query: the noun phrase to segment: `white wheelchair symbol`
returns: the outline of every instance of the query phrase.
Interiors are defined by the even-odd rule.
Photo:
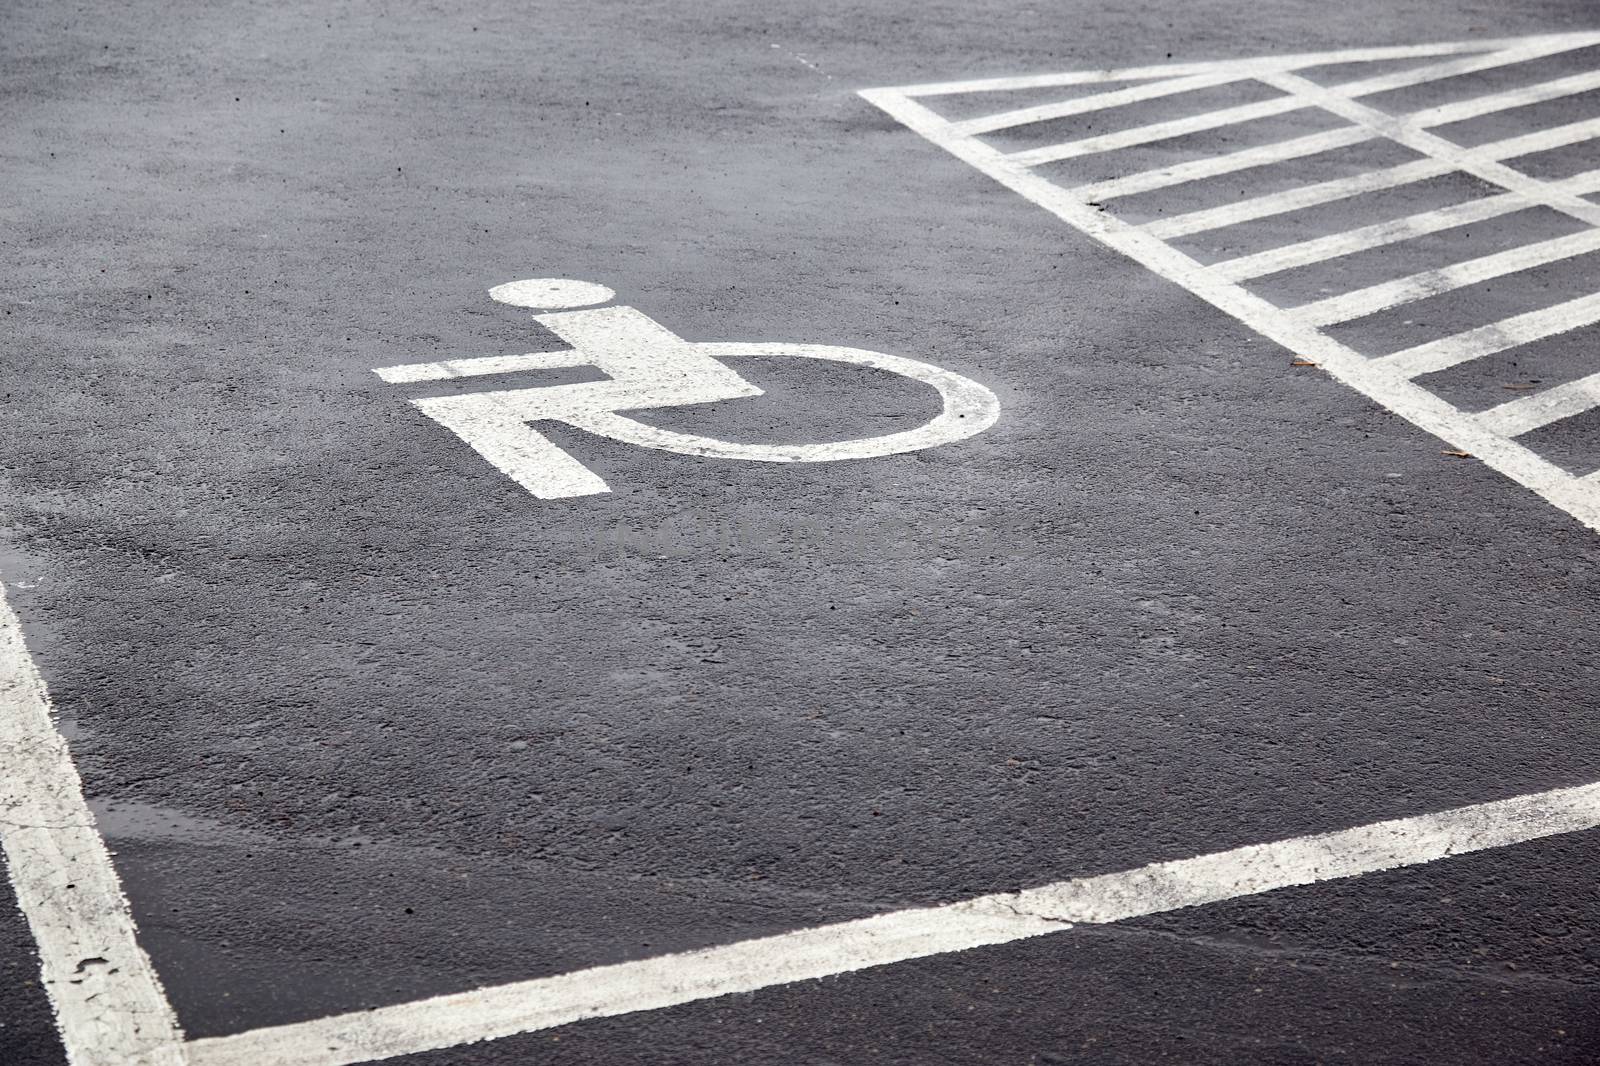
[[[539,499],[569,498],[610,492],[606,482],[529,424],[549,420],[630,444],[687,455],[766,462],[828,462],[909,452],[972,437],[993,425],[999,417],[999,402],[987,388],[969,379],[917,360],[855,348],[808,344],[685,341],[631,306],[594,307],[612,300],[615,292],[599,284],[561,279],[532,279],[496,286],[488,294],[500,303],[552,312],[532,316],[572,347],[562,351],[463,359],[380,368],[374,371],[387,383],[413,383],[528,370],[593,366],[610,380],[414,399],[412,403]],[[721,360],[747,356],[802,357],[854,364],[891,372],[934,387],[943,401],[943,411],[920,427],[880,436],[826,443],[790,444],[739,443],[649,426],[621,413],[758,396],[763,393]]]

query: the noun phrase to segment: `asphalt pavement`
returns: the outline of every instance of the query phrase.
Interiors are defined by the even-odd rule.
[[[1595,530],[1206,302],[961,163],[856,94],[867,87],[1597,29],[1592,3],[1020,3],[289,3],[10,5],[0,35],[4,581],[150,957],[188,1038],[218,1037],[1573,786],[1597,780]],[[1584,1063],[1600,1061],[1599,833],[1586,831],[1413,866],[393,1059],[422,1066],[540,1063]],[[539,431],[609,485],[601,495],[538,499],[410,400],[596,379],[574,367],[393,384],[373,368],[560,350],[557,336],[487,290],[524,277],[585,279],[688,341],[835,345],[920,360],[990,390],[1001,414],[987,431],[922,450],[837,462],[751,463],[642,448],[557,422]],[[870,366],[758,354],[731,360],[762,396],[638,413],[649,426],[750,444],[807,444],[894,434],[941,411],[934,389]],[[1511,215],[1467,235],[1376,249],[1269,285],[1274,298],[1306,300],[1577,229],[1552,213]],[[1594,291],[1594,254],[1333,329],[1348,344],[1393,352],[1425,321],[1489,322],[1525,299],[1574,300]],[[0,899],[0,1065],[64,1062],[24,922]],[[1590,326],[1434,382],[1469,409],[1594,371]],[[1593,423],[1572,419],[1539,446],[1576,475],[1600,467]],[[1244,236],[1183,244],[1197,256],[1246,255],[1310,233],[1303,217]],[[1483,191],[1459,175],[1395,193],[1392,215],[1427,210]],[[1594,117],[1593,93],[1542,103],[1538,125]],[[1525,113],[1475,127],[1480,144],[1533,128]],[[1357,209],[1334,203],[1317,216],[1345,228]],[[1375,144],[1361,166],[1402,161]]]

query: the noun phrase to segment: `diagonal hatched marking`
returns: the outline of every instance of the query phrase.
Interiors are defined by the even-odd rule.
[[[1449,174],[1459,169],[1448,160],[1429,157],[1382,169],[1286,190],[1163,219],[1143,227],[1153,235],[1164,238],[1185,236],[1392,188]],[[1600,118],[1588,119],[1458,151],[1484,162],[1494,162],[1581,142],[1600,137]],[[1546,183],[1557,193],[1586,204],[1577,191],[1561,183]],[[1513,190],[1524,207],[1533,205],[1520,190]]]
[[[1600,71],[1592,71],[1544,82],[1417,111],[1405,117],[1418,126],[1428,127],[1444,125],[1500,111],[1508,110],[1583,92],[1600,87]]]
[[[1389,46],[1239,59],[1218,60],[992,78],[970,79],[919,85],[900,90],[866,90],[862,93],[902,92],[912,97],[1007,91],[1166,78],[1214,73],[1223,68],[1252,76],[1265,70],[1302,69],[1326,65],[1430,58],[1455,55],[1485,55],[1542,43],[1557,45],[1556,52],[1600,42],[1600,33],[1574,33],[1570,32],[1463,42],[1444,42],[1420,45]]]
[[[1243,80],[1248,76],[1214,72],[1205,74],[1146,82],[1140,85],[1047,104],[1038,105],[966,120],[953,124],[963,134],[975,135],[1122,105],[1155,99]]]
[[[1370,249],[1488,220],[1535,206],[1515,193],[1505,192],[1467,202],[1286,245],[1211,265],[1208,269],[1229,280],[1238,281],[1265,276]],[[1556,183],[1566,190],[1580,194],[1600,192],[1600,168],[1582,173]]]
[[[1347,126],[1287,140],[1195,160],[1077,187],[1074,193],[1088,200],[1100,201],[1152,191],[1171,186],[1313,155],[1373,139],[1376,135],[1357,126]]]
[[[1317,154],[1377,138],[1378,132],[1368,127],[1349,126],[1138,173],[1079,187],[1075,192],[1090,200],[1102,200],[1151,191],[1173,185]],[[1600,70],[1502,93],[1486,95],[1413,113],[1405,118],[1421,129],[1508,110],[1541,100],[1554,99],[1600,86]],[[1550,132],[1531,140],[1513,138],[1477,151],[1494,150],[1504,159],[1554,146]],[[1591,127],[1584,123],[1576,129],[1562,128],[1562,133],[1586,133]]]
[[[1323,326],[1349,321],[1390,308],[1485,281],[1600,250],[1600,229],[1592,229],[1512,248],[1496,253],[1425,271],[1293,308],[1292,313],[1309,324]]]
[[[1462,171],[1521,195],[1532,203],[1540,203],[1572,216],[1590,225],[1600,225],[1600,206],[1549,183],[1530,177],[1504,164],[1492,155],[1463,148],[1404,119],[1392,116],[1320,86],[1296,74],[1279,72],[1261,76],[1263,81],[1400,143],[1452,165],[1451,169]]]
[[[1409,379],[1448,368],[1475,359],[1566,332],[1600,321],[1600,294],[1593,294],[1528,312],[1387,355],[1372,361],[1374,366],[1380,366]]]
[[[1139,145],[1285,113],[1307,107],[1307,103],[1290,94],[1270,99],[1062,143],[1013,153],[1009,158],[1017,165],[1030,167]]]
[[[1289,114],[1285,96],[1352,124],[1348,127],[1069,188],[1032,168],[1037,160],[1113,149],[1124,142],[1173,130],[1171,122],[1007,155],[954,127],[915,99],[931,87],[868,90],[864,96],[928,139],[1076,227],[1195,293],[1385,406],[1530,489],[1595,530],[1600,530],[1600,477],[1577,478],[1514,440],[1507,418],[1471,416],[1411,380],[1419,375],[1600,320],[1600,296],[1587,296],[1517,315],[1374,359],[1335,341],[1321,327],[1444,291],[1599,249],[1600,206],[1584,198],[1600,186],[1600,170],[1561,181],[1540,181],[1506,164],[1506,160],[1600,137],[1600,118],[1584,119],[1466,149],[1432,133],[1427,128],[1600,88],[1600,70],[1552,78],[1393,116],[1355,99],[1390,88],[1493,69],[1600,44],[1600,33],[1586,32],[1495,42],[1488,50],[1427,46],[1411,54],[1452,57],[1406,70],[1323,88],[1295,71],[1333,61],[1323,57],[1280,57],[1215,64],[1216,73],[1246,74],[1285,95],[1267,103]],[[1240,287],[1242,281],[1537,206],[1555,209],[1586,224],[1579,234],[1511,249],[1291,308],[1278,307]],[[1168,240],[1454,173],[1466,174],[1503,190],[1468,202],[1301,240],[1206,267],[1170,246]],[[1298,158],[1321,144],[1376,138],[1387,139],[1423,154],[1417,160],[1171,216],[1134,228],[1103,207],[1102,200]],[[1185,118],[1185,129],[1211,128],[1240,116],[1241,108],[1224,108]],[[1205,75],[1205,65],[1145,69],[1150,78]],[[1587,389],[1560,392],[1563,411],[1586,402]],[[964,84],[1002,91],[1016,79]]]
[[[1509,401],[1479,413],[1476,418],[1483,426],[1507,437],[1515,437],[1578,414],[1600,405],[1600,373],[1594,373],[1535,394]]]
[[[1282,191],[1162,219],[1145,225],[1143,230],[1156,238],[1169,239],[1226,227],[1435,178],[1450,173],[1452,168],[1444,161],[1428,158]]]
[[[1286,92],[1285,96],[1232,107],[1010,154],[1010,159],[1019,165],[1032,166],[1144,144],[1316,106],[1305,94],[1287,90],[1273,80],[1288,71],[1271,68],[1254,74],[1254,79]],[[1573,47],[1565,42],[1540,39],[1488,54],[1472,56],[1345,83],[1329,91],[1351,99],[1547,56]],[[1516,103],[1497,103],[1488,98],[1479,106],[1490,108],[1520,106]],[[972,119],[957,125],[955,132],[959,134],[984,119]],[[1030,114],[1034,109],[1023,109],[1012,114]],[[1243,80],[1230,74],[1228,81]],[[1066,107],[1075,102],[1069,101],[1058,106]],[[1600,44],[1600,33],[1592,39]]]

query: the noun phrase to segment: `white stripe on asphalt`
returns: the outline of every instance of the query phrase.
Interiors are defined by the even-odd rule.
[[[460,358],[429,363],[408,364],[377,368],[373,372],[386,382],[394,384],[415,383],[488,375],[497,375],[532,370],[564,369],[585,366],[584,358],[569,350],[511,355]]]
[[[1438,126],[1592,90],[1600,86],[1600,71],[1590,71],[1571,76],[1441,105],[1404,115],[1406,120],[1420,127]]]
[[[14,891],[40,952],[43,984],[55,1012],[69,1062],[76,1066],[180,1066],[184,1061],[179,1026],[147,957],[137,942],[133,921],[107,850],[83,798],[81,783],[64,740],[54,726],[44,685],[26,649],[20,626],[0,587],[0,839]]]
[[[968,135],[977,135],[1014,127],[1188,92],[1241,80],[1243,75],[1213,72],[1209,74],[1147,82],[1135,86],[968,119],[953,124],[959,131]]]
[[[1256,197],[1168,218],[1146,225],[1145,231],[1162,238],[1183,236],[1279,214],[1439,176],[1457,170],[1460,164],[1440,158],[1427,158],[1384,169]],[[1480,166],[1496,166],[1500,172],[1516,174],[1497,161],[1548,150],[1600,137],[1600,119],[1588,119],[1462,150],[1451,145],[1453,159],[1468,159]],[[1542,182],[1527,178],[1520,186],[1538,185],[1542,191],[1538,202],[1547,202],[1547,194],[1565,197],[1563,203],[1582,202],[1573,186],[1563,182]],[[1451,144],[1430,134],[1422,134],[1443,145]],[[1486,179],[1502,185],[1500,178]],[[1523,196],[1522,187],[1512,191]],[[1600,210],[1591,203],[1585,206]]]
[[[1421,272],[1291,308],[1290,312],[1303,321],[1316,326],[1325,326],[1357,319],[1383,310],[1448,292],[1464,287],[1600,250],[1600,229],[1591,228],[1559,237],[1514,247],[1500,252],[1454,263],[1444,267]]]
[[[1600,373],[1594,373],[1535,394],[1512,400],[1481,412],[1475,416],[1479,423],[1493,431],[1509,437],[1518,436],[1600,406]]]
[[[1104,923],[1390,869],[1600,826],[1600,784],[1593,784],[1150,865],[1127,871],[1064,881],[1018,892],[984,896],[942,906],[919,908],[697,950],[216,1038],[200,1039],[189,1046],[192,1066],[344,1066],[558,1027],[589,1018],[611,1017],[842,974],[919,958],[1017,941],[1088,924]]]
[[[1238,60],[1207,61],[1139,67],[963,80],[918,85],[895,90],[915,97],[1056,87],[1208,74],[1216,71],[1220,62],[1250,77],[1267,70],[1298,69],[1326,65],[1496,52],[1527,45],[1546,43],[1558,45],[1557,51],[1600,42],[1600,34],[1565,34],[1519,37],[1471,42],[1451,42],[1414,46],[1389,46],[1373,48],[1340,50]]]
[[[1073,191],[1085,199],[1098,201],[1149,191],[1242,170],[1295,159],[1367,141],[1378,136],[1373,130],[1357,126],[1340,128],[1124,176],[1079,187]],[[1563,79],[1443,105],[1404,116],[1406,121],[1418,128],[1428,128],[1600,87],[1600,70]],[[1501,144],[1498,148],[1504,159],[1527,153],[1521,137]],[[1577,124],[1559,128],[1570,134]]]
[[[1417,377],[1600,321],[1600,294],[1592,294],[1548,307],[1524,313],[1384,356],[1374,360],[1372,364],[1409,378]]]
[[[1144,144],[1303,109],[1310,105],[1291,94],[1269,99],[1080,139],[1012,153],[1008,158],[1016,165],[1030,167]]]
[[[23,643],[18,621],[0,593],[0,833],[17,896],[39,945],[45,979],[73,1066],[329,1066],[365,1062],[554,1027],[587,1018],[632,1013],[1063,931],[1078,923],[1102,923],[1411,865],[1600,826],[1600,784],[1575,787],[1178,860],[929,908],[920,908],[688,952],[182,1044],[177,1023],[136,935],[108,855],[87,809],[65,743],[51,723],[47,694]]]
[[[1209,269],[1229,281],[1241,281],[1264,276],[1386,245],[1486,220],[1533,207],[1515,193],[1502,193],[1359,228],[1293,243],[1210,265]]]
[[[1150,236],[1168,239],[1225,227],[1438,177],[1451,172],[1454,167],[1441,160],[1426,158],[1390,167],[1253,197],[1215,207],[1173,216],[1150,223],[1143,228]]]
[[[1456,76],[1474,73],[1541,58],[1600,42],[1600,32],[1527,39],[1511,43],[1487,55],[1475,55],[1338,84],[1334,89],[1347,96],[1354,97],[1372,95]],[[1292,68],[1280,67],[1272,73],[1286,72]],[[1461,106],[1471,106],[1473,101],[1467,100]]]
[[[1304,157],[1371,140],[1376,135],[1359,127],[1348,126],[1204,158],[1076,187],[1072,192],[1086,200],[1100,201],[1147,192],[1175,185]]]
[[[1196,114],[1191,116],[1010,154],[1011,162],[1031,166],[1138,145],[1284,113],[1313,105],[1306,93],[1285,87],[1274,78],[1291,72],[1282,68],[1250,72],[1247,64],[1236,66],[1226,66],[1230,81],[1250,77],[1288,92],[1289,96]],[[1574,48],[1570,38],[1533,40],[1486,55],[1478,55],[1343,83],[1323,91],[1337,94],[1344,99],[1369,95],[1538,58]],[[1432,125],[1514,107],[1585,89],[1569,87],[1590,76],[1582,74],[1574,78],[1461,101],[1445,110],[1451,117],[1434,120]],[[972,125],[986,120],[973,119],[953,124],[955,134],[968,134]]]
[[[1501,141],[1464,149],[1471,157],[1482,160],[1505,160],[1571,145],[1600,137],[1600,119],[1592,118],[1538,130]],[[1565,180],[1545,183],[1556,189],[1565,188]]]
[[[1293,93],[1306,102],[1343,117],[1408,147],[1452,164],[1453,168],[1523,196],[1533,203],[1540,203],[1594,226],[1600,224],[1600,206],[1576,194],[1527,175],[1500,162],[1504,155],[1492,155],[1480,150],[1467,149],[1407,122],[1320,86],[1296,74],[1283,72],[1264,75],[1262,80],[1287,92]],[[1502,153],[1506,150],[1502,142],[1497,151]]]
[[[1207,268],[1230,281],[1240,281],[1272,274],[1405,240],[1487,220],[1534,207],[1517,193],[1502,193],[1359,228],[1281,246],[1257,253],[1213,264]],[[1565,190],[1582,194],[1600,191],[1600,170],[1591,170],[1555,183]]]

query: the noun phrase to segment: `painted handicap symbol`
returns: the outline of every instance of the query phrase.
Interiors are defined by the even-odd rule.
[[[489,296],[502,303],[545,311],[532,317],[572,347],[561,351],[462,359],[379,368],[374,372],[389,383],[415,383],[538,369],[596,367],[609,380],[530,387],[415,399],[412,403],[537,497],[551,500],[610,492],[607,483],[530,424],[552,420],[625,443],[687,455],[766,462],[823,462],[877,457],[923,449],[971,437],[991,427],[999,418],[999,402],[987,388],[965,377],[916,360],[862,349],[812,344],[686,341],[630,306],[596,307],[613,299],[615,292],[599,284],[561,279],[532,279],[496,286]],[[933,387],[943,400],[942,412],[917,428],[867,438],[811,444],[749,444],[663,429],[627,417],[622,413],[758,396],[763,393],[722,360],[750,356],[811,358],[864,366],[897,374]]]

